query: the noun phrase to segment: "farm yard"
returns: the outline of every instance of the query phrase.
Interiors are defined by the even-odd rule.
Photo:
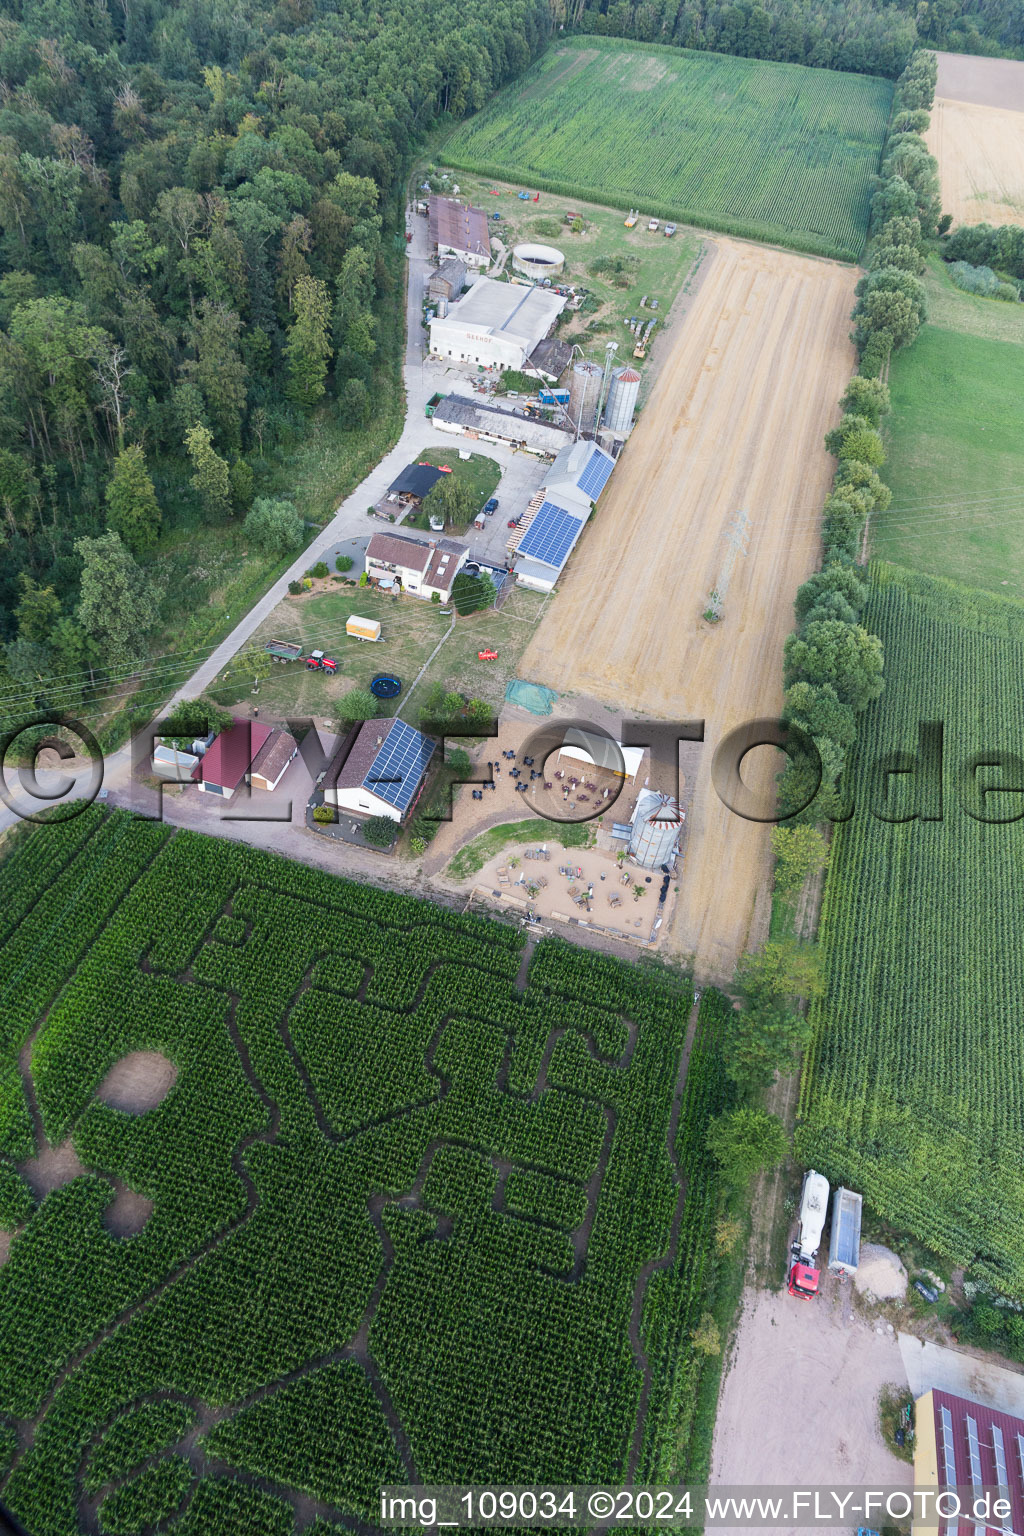
[[[716,1287],[714,1228],[721,1193],[705,1143],[708,1119],[728,1103],[717,1035],[722,999],[706,990],[695,1023],[688,980],[544,941],[527,956],[517,930],[348,882],[253,850],[96,808],[21,838],[0,867],[0,976],[19,985],[0,1049],[0,1498],[34,1536],[159,1529],[197,1536],[277,1536],[373,1521],[382,1482],[684,1480],[690,1471],[690,1425],[708,1361],[689,1340]],[[108,1103],[112,1068],[143,1053],[162,1066],[155,1093]],[[120,1186],[146,1198],[132,1241],[113,1235],[107,1218]],[[31,1171],[46,1162],[49,1194]]]
[[[706,720],[706,742],[696,785],[686,858],[670,947],[693,957],[702,976],[730,979],[739,955],[766,935],[768,912],[755,907],[758,891],[770,888],[769,830],[731,814],[710,788],[710,760],[718,740],[737,724],[769,714],[781,705],[781,649],[792,622],[792,597],[817,562],[820,510],[832,469],[822,439],[838,415],[837,403],[854,365],[848,325],[856,273],[837,265],[719,239],[705,261],[700,289],[663,362],[657,390],[639,420],[593,518],[519,667],[523,677],[593,697],[623,714]],[[748,555],[736,560],[722,622],[712,627],[701,618],[727,552],[727,529],[740,508],[752,519]]]
[[[623,322],[632,316],[658,317],[653,341],[660,354],[674,299],[680,291],[686,291],[698,269],[704,241],[691,231],[680,230],[670,239],[647,230],[647,221],[630,229],[624,228],[625,209],[613,209],[572,196],[543,191],[538,203],[520,201],[515,185],[492,178],[459,171],[460,196],[491,214],[501,213],[493,227],[505,245],[542,240],[554,244],[566,257],[560,280],[586,288],[588,297],[579,311],[564,310],[558,325],[558,338],[580,346],[585,355],[603,362],[605,342],[616,339],[623,350],[632,342]],[[579,214],[582,229],[571,228],[566,216],[571,212]],[[657,312],[641,306],[641,298],[657,300]]]
[[[443,148],[446,162],[458,168],[626,208],[640,204],[641,212],[850,261],[859,259],[866,237],[871,175],[876,174],[892,97],[891,83],[871,77],[590,37],[554,46],[523,77],[456,129]]]
[[[820,929],[828,991],[814,1011],[816,1036],[802,1082],[798,1154],[833,1179],[861,1190],[876,1214],[957,1264],[970,1264],[1001,1293],[1024,1299],[1024,1043],[1019,1022],[1024,983],[1024,945],[1020,915],[1024,894],[1024,833],[1019,816],[1019,761],[1024,748],[1024,605],[882,564],[874,566],[865,624],[884,641],[887,690],[869,709],[849,774],[855,814],[836,831]],[[937,764],[889,779],[891,803],[882,806],[876,766],[882,754],[919,753],[918,721],[944,721],[945,801],[941,804]],[[975,757],[989,765],[974,776],[964,768]],[[965,782],[992,792],[966,798]],[[1017,754],[1001,774],[998,753]]]
[[[301,663],[273,664],[262,680],[258,699],[251,694],[252,677],[240,659],[210,691],[220,704],[245,710],[257,702],[263,719],[309,716],[334,719],[341,696],[353,689],[365,689],[374,673],[384,668],[397,674],[406,686],[399,699],[381,704],[381,714],[391,714],[406,701],[409,686],[447,632],[452,631],[420,684],[422,691],[434,682],[492,702],[497,712],[543,603],[540,594],[519,590],[502,610],[487,609],[455,620],[440,613],[438,606],[410,595],[396,601],[376,590],[328,578],[303,595],[286,597],[252,639],[258,649],[271,639],[300,642],[304,650],[323,648],[339,664],[336,675],[307,670]],[[381,621],[383,643],[369,643],[345,634],[346,620],[353,614]],[[484,646],[498,650],[498,662],[479,662],[478,650]]]

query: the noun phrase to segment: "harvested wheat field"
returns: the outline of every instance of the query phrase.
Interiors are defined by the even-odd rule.
[[[855,365],[849,331],[857,269],[720,239],[693,307],[677,326],[655,388],[560,589],[521,664],[521,674],[557,689],[588,694],[629,714],[706,719],[706,738],[690,821],[689,841],[670,948],[694,956],[701,977],[729,977],[741,950],[763,937],[767,903],[754,916],[758,893],[767,891],[768,828],[739,819],[722,805],[710,785],[711,756],[722,735],[741,722],[777,713],[781,705],[781,652],[796,589],[817,564],[819,517],[833,467],[821,440],[839,416],[838,400]],[[736,559],[722,622],[713,627],[701,617],[726,552],[725,531],[739,508],[748,511],[752,526],[747,556]]]
[[[1024,110],[1010,110],[937,97],[925,138],[929,149],[938,161],[943,211],[952,214],[954,225],[979,223],[1024,225]]]

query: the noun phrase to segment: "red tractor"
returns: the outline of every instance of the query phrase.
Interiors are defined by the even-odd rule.
[[[307,670],[321,670],[333,674],[338,670],[336,661],[326,656],[322,650],[313,650],[306,659]]]

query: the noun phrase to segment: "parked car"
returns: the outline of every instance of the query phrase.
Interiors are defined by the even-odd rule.
[[[499,499],[492,497],[484,505],[483,510],[485,514],[490,515],[494,513],[499,508]]]
[[[935,1303],[938,1299],[938,1291],[927,1285],[922,1280],[913,1280],[914,1287],[925,1300],[930,1303]]]
[[[482,661],[492,661],[498,659],[498,651],[491,649],[478,650],[478,659]]]

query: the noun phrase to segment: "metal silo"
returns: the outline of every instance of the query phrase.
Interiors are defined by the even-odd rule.
[[[604,427],[613,432],[628,433],[632,423],[642,377],[635,368],[625,365],[613,370],[607,405],[604,417]]]
[[[596,412],[603,378],[603,371],[599,364],[583,360],[576,363],[571,372],[569,380],[570,397],[568,411],[571,423],[579,433],[591,433],[594,429]]]
[[[673,798],[648,789],[641,793],[633,814],[629,847],[630,856],[642,868],[659,868],[668,861],[681,831],[682,819],[679,807]]]

